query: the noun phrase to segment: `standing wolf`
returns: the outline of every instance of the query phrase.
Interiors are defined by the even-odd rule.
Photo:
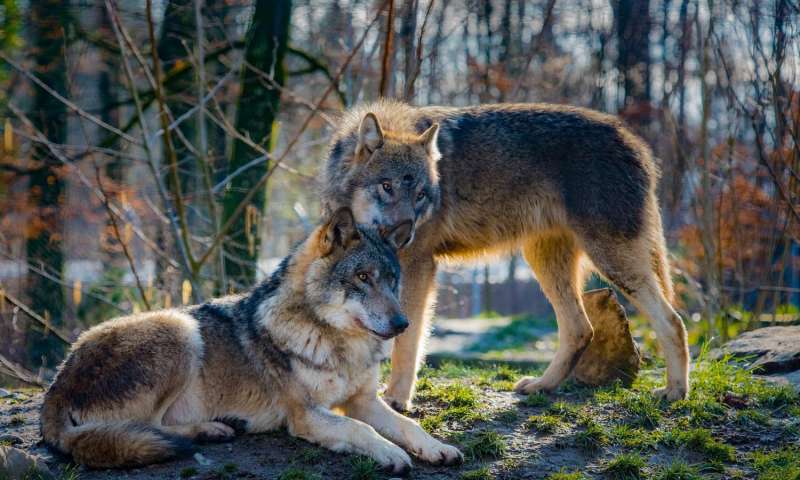
[[[271,278],[246,295],[226,298],[186,309],[154,312],[106,321],[82,334],[45,396],[40,419],[45,443],[73,456],[78,463],[94,467],[127,467],[162,461],[179,453],[194,440],[227,440],[236,432],[262,432],[286,426],[291,434],[334,450],[366,454],[395,474],[410,469],[411,459],[395,442],[427,462],[451,464],[461,460],[461,452],[432,438],[417,423],[393,411],[377,395],[379,362],[388,352],[388,340],[407,327],[397,296],[400,269],[394,251],[373,232],[357,229],[351,212],[343,208],[300,245]],[[410,231],[410,221],[392,230],[386,237],[392,244],[405,242]],[[333,408],[341,408],[346,416],[335,414]]]
[[[402,306],[412,326],[394,341],[391,378],[385,397],[397,410],[409,408],[422,351],[429,313],[434,298],[436,263],[441,260],[457,261],[521,250],[555,311],[559,330],[559,346],[555,357],[540,378],[522,378],[515,387],[521,394],[554,389],[566,378],[593,337],[593,330],[582,305],[581,294],[586,274],[593,269],[619,288],[652,322],[667,361],[667,385],[655,393],[670,400],[685,398],[688,388],[688,349],[684,324],[671,305],[673,293],[656,193],[658,171],[648,147],[616,118],[587,109],[541,104],[490,105],[466,108],[416,107],[384,100],[346,112],[333,139],[327,161],[323,206],[328,210],[350,205],[359,224],[390,226],[412,221],[412,240],[400,254],[404,283]]]

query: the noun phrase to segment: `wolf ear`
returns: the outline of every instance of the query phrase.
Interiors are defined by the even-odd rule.
[[[406,245],[411,238],[413,231],[413,224],[411,220],[407,220],[395,226],[390,231],[389,229],[381,230],[381,236],[387,243],[397,250]]]
[[[439,153],[437,145],[438,134],[439,130],[439,124],[434,122],[431,126],[420,135],[420,140],[423,145],[430,156],[434,157],[438,160]]]
[[[361,121],[359,128],[358,144],[356,150],[357,155],[363,151],[371,153],[382,146],[384,141],[384,134],[379,122],[375,114],[370,112],[365,115]]]
[[[334,212],[327,222],[322,228],[322,233],[319,239],[320,249],[324,257],[338,248],[345,250],[360,239],[355,220],[352,211],[347,207],[343,207]]]

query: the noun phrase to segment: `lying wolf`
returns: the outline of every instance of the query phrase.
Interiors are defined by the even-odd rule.
[[[46,443],[73,456],[76,462],[99,468],[137,466],[165,460],[184,451],[195,440],[227,441],[237,433],[270,431],[284,426],[294,435],[337,451],[354,452],[368,456],[395,474],[410,469],[411,459],[395,442],[428,463],[451,464],[462,460],[461,452],[432,438],[417,423],[393,411],[377,395],[379,362],[388,354],[388,340],[408,327],[397,298],[400,269],[392,245],[405,242],[410,230],[410,222],[394,229],[383,238],[367,230],[357,230],[350,210],[341,209],[284,260],[278,272],[247,295],[226,298],[183,310],[165,310],[106,321],[81,335],[45,396],[41,417],[42,434]],[[335,414],[333,408],[341,408],[346,416]]]
[[[458,261],[521,250],[556,313],[560,341],[556,355],[540,378],[523,378],[515,387],[520,394],[554,389],[567,377],[594,335],[582,304],[581,293],[587,273],[595,270],[622,291],[652,321],[667,362],[667,385],[655,393],[670,400],[685,398],[688,388],[688,348],[684,323],[671,305],[673,294],[656,191],[658,172],[648,147],[614,117],[586,109],[544,104],[490,105],[466,108],[418,107],[387,101],[357,107],[345,114],[331,143],[325,174],[323,205],[326,211],[350,205],[358,223],[385,227],[411,221],[415,239],[400,254],[404,283],[401,304],[412,326],[395,340],[390,383],[385,396],[397,410],[409,409],[425,336],[428,312],[434,299],[436,263],[441,260]]]

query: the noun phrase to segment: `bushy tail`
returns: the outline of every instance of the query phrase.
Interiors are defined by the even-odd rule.
[[[192,450],[192,442],[187,438],[169,434],[154,426],[139,422],[131,421],[100,423],[89,423],[75,426],[67,416],[54,423],[54,415],[44,415],[47,411],[43,411],[42,424],[42,432],[45,442],[63,453],[70,454],[76,462],[93,468],[121,468],[141,466],[164,461],[174,457],[189,454]]]

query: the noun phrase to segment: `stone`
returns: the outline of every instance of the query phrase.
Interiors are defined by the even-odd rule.
[[[584,308],[595,332],[592,341],[583,353],[573,371],[574,378],[581,383],[591,386],[607,385],[619,380],[625,385],[630,385],[639,373],[641,356],[639,350],[631,334],[630,327],[624,307],[620,304],[613,290],[606,288],[584,292],[583,297]]]
[[[728,353],[732,359],[745,362],[758,373],[767,375],[779,373],[793,372],[800,369],[800,326],[772,326],[758,329],[743,333],[720,348],[713,351],[711,357],[718,360]]]
[[[12,393],[5,389],[0,388],[0,398],[4,398],[12,396]]]
[[[12,480],[20,480],[30,478],[53,479],[55,478],[47,467],[42,459],[17,448],[8,446],[4,446],[0,448],[0,478]]]

